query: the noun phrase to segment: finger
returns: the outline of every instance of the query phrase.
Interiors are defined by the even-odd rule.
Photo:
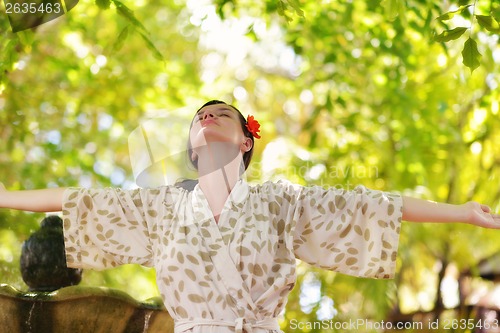
[[[491,228],[500,229],[500,215],[498,214],[490,214],[489,224]]]
[[[491,208],[489,206],[481,204],[481,208],[483,212],[489,213],[491,210]]]

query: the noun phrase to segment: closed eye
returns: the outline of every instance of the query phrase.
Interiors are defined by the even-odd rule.
[[[218,117],[227,117],[232,118],[233,113],[234,114],[231,110],[224,108],[222,109],[216,110],[211,114],[215,114]],[[205,115],[204,115],[206,111],[200,111],[194,118],[193,122],[199,122],[203,120]]]
[[[223,109],[219,109],[218,112],[218,116],[223,116],[230,117],[234,114],[230,109],[224,108]]]

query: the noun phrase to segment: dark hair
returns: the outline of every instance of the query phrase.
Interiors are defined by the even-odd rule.
[[[243,159],[245,170],[247,169],[253,156],[254,138],[251,132],[246,127],[247,122],[245,118],[242,114],[237,108],[222,101],[218,100],[211,100],[203,105],[196,111],[195,116],[196,118],[197,113],[202,109],[207,106],[221,104],[229,106],[237,112],[244,135],[252,140],[252,145],[251,149],[243,154]],[[188,139],[187,148],[188,158],[192,165],[198,170],[198,159],[193,160],[191,158],[193,150],[191,144],[190,139]]]

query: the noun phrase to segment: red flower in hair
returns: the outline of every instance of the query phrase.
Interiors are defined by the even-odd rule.
[[[259,139],[262,137],[257,133],[260,132],[260,125],[258,121],[254,119],[254,116],[250,115],[247,118],[247,120],[246,127],[249,131],[255,138]]]

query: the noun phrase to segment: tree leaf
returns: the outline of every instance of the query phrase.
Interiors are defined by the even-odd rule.
[[[122,30],[118,36],[112,47],[112,51],[115,52],[119,51],[123,46],[125,41],[127,38],[129,34],[130,29],[130,25],[127,25],[126,27],[122,29]]]
[[[144,26],[135,16],[132,10],[130,9],[125,5],[121,2],[117,0],[112,0],[116,7],[118,13],[125,18],[134,26],[147,33],[148,33],[147,29]]]
[[[465,43],[462,52],[463,60],[463,64],[471,69],[472,73],[476,68],[480,66],[480,61],[481,55],[478,50],[476,41],[471,38],[469,38]]]
[[[465,5],[458,8],[457,10],[448,12],[436,18],[437,20],[444,21],[452,19],[456,14],[460,14],[461,13],[466,9],[471,6],[473,5],[471,4],[467,5]]]
[[[304,17],[304,13],[302,9],[301,10],[301,5],[299,1],[297,0],[287,0],[288,4],[295,10],[296,14],[300,17]]]
[[[158,60],[164,61],[165,60],[163,56],[159,50],[158,50],[154,44],[147,35],[141,32],[139,32],[144,41],[145,41],[148,48],[149,49],[153,52],[153,56]]]
[[[226,4],[231,4],[234,9],[235,5],[235,4],[233,0],[217,0],[215,2],[217,9],[216,11],[220,18],[224,20],[226,17],[224,10],[224,7],[227,7]]]
[[[464,33],[468,28],[464,27],[458,27],[451,30],[445,30],[445,31],[438,35],[434,36],[434,40],[437,42],[447,42],[451,40],[455,40],[462,36]]]
[[[500,7],[499,7],[495,9],[494,9],[490,12],[491,16],[498,22],[500,21]]]
[[[99,8],[104,10],[109,9],[111,4],[111,0],[95,0],[96,4]]]
[[[384,7],[387,18],[392,21],[396,19],[396,18],[399,14],[400,5],[400,0],[385,0],[380,4]]]
[[[304,15],[303,11],[301,10],[300,5],[296,0],[279,0],[277,3],[277,7],[276,9],[279,15],[285,18],[288,23],[293,22],[293,18],[287,13],[291,10],[290,7],[295,11],[298,16],[303,17]]]
[[[2,56],[0,59],[0,86],[6,78],[4,75],[11,71],[13,64],[18,61],[19,55],[16,51],[19,41],[16,37],[16,39],[12,39],[8,41],[4,49],[2,49]]]
[[[477,15],[475,16],[479,25],[487,30],[491,32],[500,32],[500,27],[499,23],[491,16]]]

